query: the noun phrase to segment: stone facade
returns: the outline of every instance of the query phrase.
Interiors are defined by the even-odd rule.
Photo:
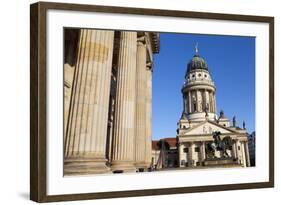
[[[209,71],[207,64],[204,59],[199,56],[197,47],[194,56],[188,64],[185,78],[185,82],[182,89],[183,99],[183,113],[178,123],[178,127],[177,131],[179,166],[184,167],[215,166],[223,165],[226,166],[240,166],[245,167],[250,166],[250,160],[248,146],[247,132],[245,128],[241,129],[236,124],[235,116],[231,127],[229,121],[221,110],[219,117],[217,116],[216,101],[216,88]],[[210,157],[207,152],[209,143],[214,141],[213,136],[216,131],[221,133],[220,137],[223,141],[224,137],[229,137],[233,143],[231,150],[227,150],[227,159],[223,156],[221,151],[215,151],[214,156]]]
[[[64,175],[77,175],[116,172],[133,172],[147,170],[151,165],[151,120],[152,106],[151,102],[152,96],[152,75],[153,55],[159,52],[159,34],[146,32],[131,32],[84,29],[65,29],[64,76]]]

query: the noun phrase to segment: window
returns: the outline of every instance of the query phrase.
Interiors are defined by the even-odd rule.
[[[181,160],[181,165],[185,165],[185,160]]]
[[[197,111],[196,103],[193,104],[194,108],[194,111]]]
[[[195,76],[195,74],[193,74],[192,77],[193,79]]]
[[[168,166],[172,165],[171,164],[171,160],[169,158],[167,161]]]
[[[240,146],[238,146],[238,150],[240,150]]]
[[[195,152],[200,152],[200,147],[195,147]]]
[[[188,148],[185,148],[182,150],[186,153],[188,153]]]
[[[207,78],[207,75],[205,73],[204,77]]]
[[[201,74],[199,72],[198,77],[201,77]]]
[[[196,166],[200,166],[200,162],[196,162]]]

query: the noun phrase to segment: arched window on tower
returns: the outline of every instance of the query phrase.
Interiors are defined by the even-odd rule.
[[[201,91],[202,99],[202,111],[205,111],[206,109],[206,95],[204,91],[204,90]]]
[[[195,113],[197,111],[196,100],[193,104],[193,107]]]
[[[195,95],[193,95],[193,97],[191,98],[193,98],[192,102],[194,102],[192,104],[193,108],[193,112],[197,112],[197,101]]]

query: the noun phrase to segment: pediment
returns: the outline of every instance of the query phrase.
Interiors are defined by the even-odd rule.
[[[232,130],[215,123],[208,121],[201,123],[188,130],[184,135],[202,135],[211,134],[216,131],[222,132],[220,133],[223,134],[236,133],[236,132]]]

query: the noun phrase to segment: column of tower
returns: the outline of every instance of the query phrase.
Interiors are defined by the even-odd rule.
[[[190,114],[198,112],[205,112],[206,108],[209,108],[206,110],[210,113],[216,113],[216,109],[215,92],[211,90],[203,89],[190,89],[184,93],[184,106],[186,106],[186,108],[184,108],[184,111]]]
[[[188,101],[189,113],[188,114],[192,112],[192,103],[191,92],[189,91],[187,95],[188,95]]]
[[[108,171],[106,164],[105,151],[108,114],[109,95],[113,50],[114,31],[93,30],[87,29],[81,29],[78,50],[78,56],[74,75],[73,90],[70,108],[69,118],[64,143],[65,143],[64,150],[65,159],[64,164],[64,174],[70,175],[73,174],[82,174],[103,173]]]
[[[120,32],[120,46],[117,69],[118,69],[117,76],[116,99],[115,122],[113,134],[112,164],[111,168],[113,172],[118,172],[135,171],[135,118],[136,96],[135,90],[136,72],[136,62],[137,40],[137,32]]]

